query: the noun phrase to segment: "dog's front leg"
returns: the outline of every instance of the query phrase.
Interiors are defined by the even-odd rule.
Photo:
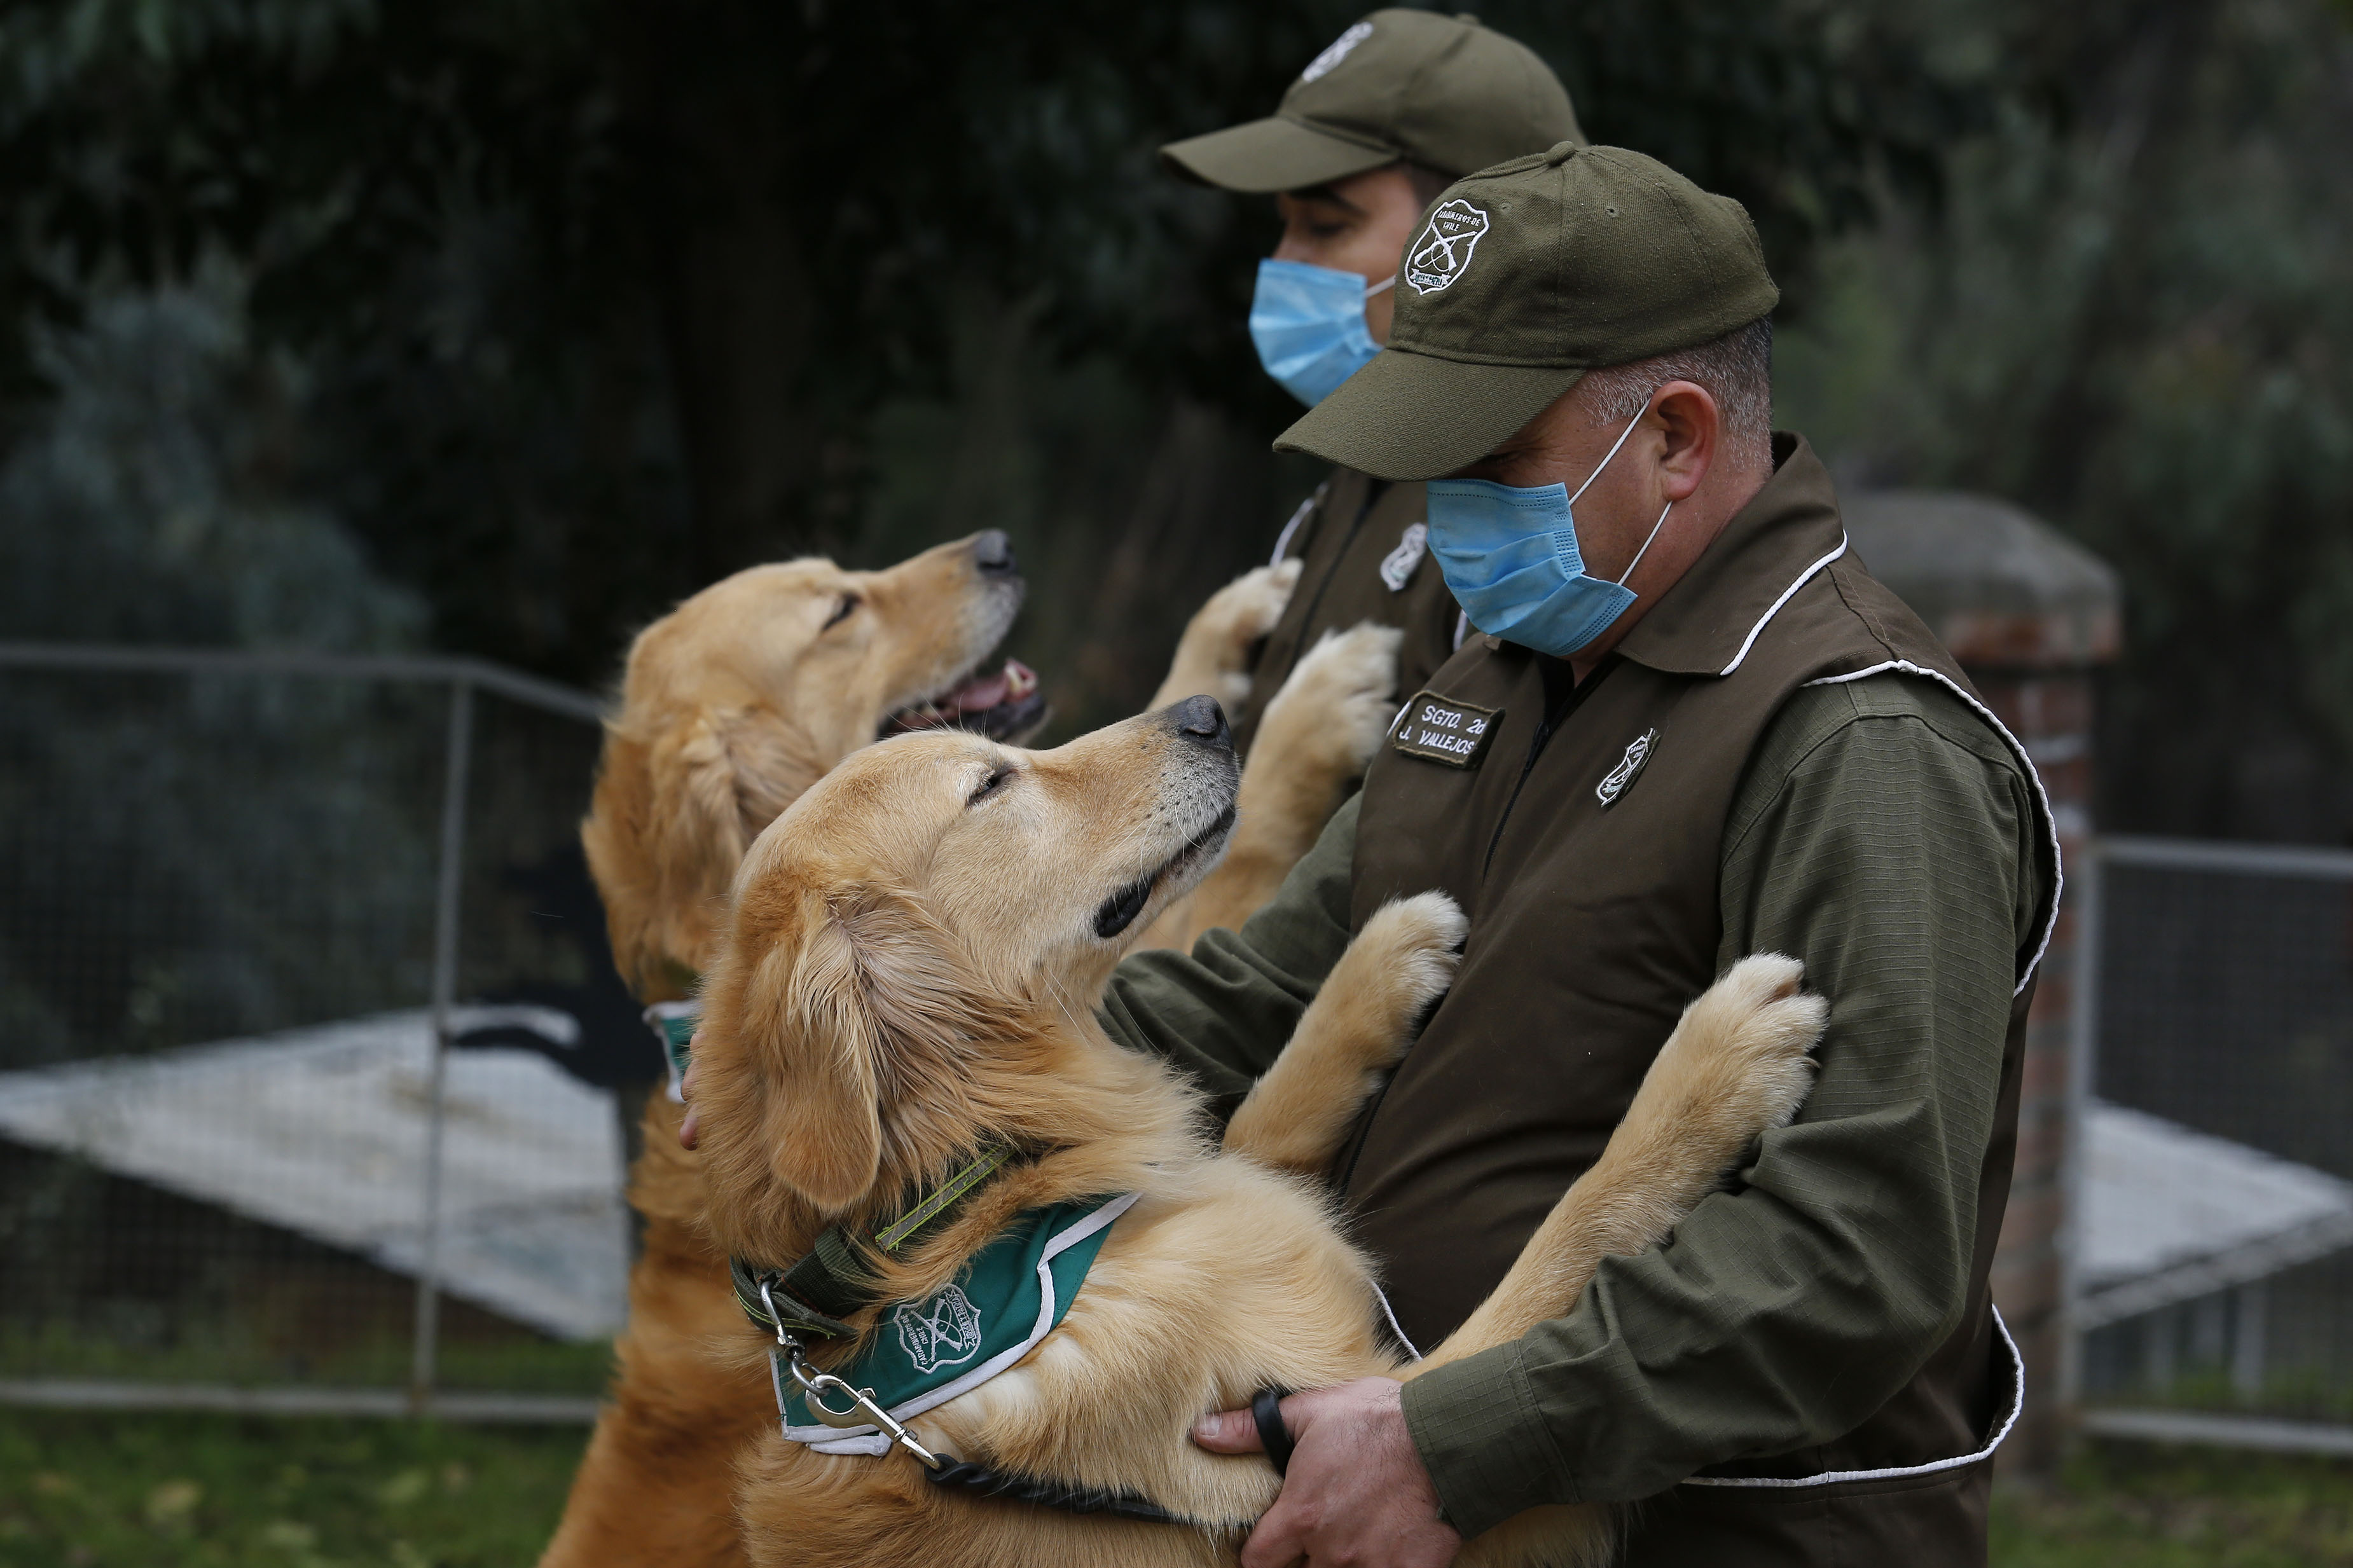
[[[1451,986],[1468,921],[1451,898],[1434,890],[1389,903],[1375,912],[1338,961],[1273,1066],[1260,1079],[1229,1123],[1223,1146],[1264,1165],[1306,1175],[1326,1170],[1366,1099],[1404,1053],[1421,1013]]]
[[[1168,671],[1146,710],[1155,710],[1190,696],[1207,694],[1229,710],[1238,707],[1248,696],[1251,683],[1248,665],[1250,647],[1271,631],[1282,614],[1300,574],[1301,563],[1295,559],[1248,572],[1213,595],[1187,623]]]
[[[1766,953],[1743,960],[1686,1009],[1599,1158],[1556,1204],[1486,1302],[1406,1376],[1519,1338],[1535,1324],[1570,1310],[1603,1257],[1632,1255],[1659,1243],[1720,1182],[1759,1134],[1788,1122],[1812,1083],[1809,1054],[1820,1037],[1830,1008],[1821,997],[1799,993],[1802,969],[1796,959]]]

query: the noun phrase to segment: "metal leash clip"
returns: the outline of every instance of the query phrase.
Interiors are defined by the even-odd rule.
[[[811,1368],[807,1362],[803,1344],[785,1330],[765,1280],[759,1290],[775,1323],[778,1344],[786,1355],[786,1370],[802,1391],[811,1413],[824,1425],[845,1429],[871,1425],[919,1459],[928,1468],[938,1471],[944,1463],[875,1401],[871,1390],[860,1390],[837,1375]],[[835,1389],[849,1396],[849,1408],[836,1410],[824,1404],[822,1394]]]

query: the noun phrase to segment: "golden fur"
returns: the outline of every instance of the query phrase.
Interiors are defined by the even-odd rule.
[[[746,846],[784,808],[843,758],[871,742],[889,714],[938,695],[987,655],[1008,626],[1020,600],[1019,579],[978,569],[976,538],[941,546],[885,573],[849,573],[819,559],[749,568],[691,597],[634,640],[582,837],[607,907],[617,963],[644,1001],[678,999],[710,962],[732,879]],[[630,1564],[717,1568],[743,1561],[729,1496],[732,1456],[773,1420],[765,1373],[713,1361],[709,1343],[742,1323],[725,1277],[725,1258],[698,1224],[704,1197],[701,1158],[678,1145],[679,1107],[658,1095],[648,1107],[628,1197],[645,1221],[614,1384],[542,1568],[605,1568]],[[1298,574],[1296,564],[1250,574],[1206,605],[1183,637],[1168,683],[1232,695],[1251,643],[1273,625]],[[1304,847],[1330,806],[1318,804],[1330,784],[1304,786],[1254,811],[1273,840]],[[1224,905],[1236,921],[1281,880],[1263,858],[1250,887],[1229,886]],[[1314,733],[1314,694],[1293,702],[1294,730]],[[1280,744],[1263,749],[1260,773],[1283,766]],[[1304,828],[1273,820],[1283,812],[1315,811]]]
[[[712,1230],[731,1250],[772,1267],[797,1258],[827,1222],[871,1225],[988,1141],[1029,1151],[929,1239],[878,1264],[885,1300],[929,1296],[1019,1210],[1094,1194],[1136,1191],[1064,1321],[1019,1365],[913,1423],[927,1447],[1017,1474],[1142,1495],[1197,1524],[1150,1524],[973,1499],[931,1487],[913,1458],[819,1456],[768,1430],[742,1459],[738,1506],[752,1562],[804,1568],[920,1562],[947,1565],[1227,1563],[1279,1486],[1262,1458],[1208,1454],[1187,1437],[1198,1414],[1241,1405],[1266,1384],[1309,1388],[1401,1370],[1377,1338],[1373,1276],[1302,1172],[1320,1167],[1422,1009],[1449,982],[1464,922],[1440,894],[1403,900],[1369,921],[1308,1010],[1289,1048],[1240,1110],[1223,1152],[1204,1142],[1196,1098],[1165,1067],[1113,1045],[1092,1014],[1099,992],[1141,922],[1186,893],[1220,846],[1236,788],[1233,759],[1189,703],[1037,753],[951,733],[902,738],[859,753],[802,797],[755,840],[738,875],[730,934],[707,979],[696,1088]],[[1601,1161],[1564,1199],[1493,1296],[1422,1368],[1500,1342],[1570,1307],[1599,1256],[1651,1246],[1804,1095],[1824,1005],[1798,994],[1794,961],[1748,959],[1686,1012]],[[1608,1553],[1608,1513],[1593,1508],[1539,1510],[1473,1542],[1466,1561],[1598,1563]],[[1104,921],[1124,907],[1138,918],[1106,934]],[[745,1356],[761,1356],[765,1342],[739,1329]]]

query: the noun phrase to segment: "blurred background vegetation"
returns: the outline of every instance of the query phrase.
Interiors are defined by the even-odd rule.
[[[805,0],[0,0],[0,636],[473,651],[585,684],[608,679],[627,633],[691,589],[744,563],[814,549],[864,564],[983,525],[1014,531],[1037,586],[1017,647],[1053,680],[1068,727],[1112,717],[1146,694],[1186,609],[1254,558],[1312,473],[1265,454],[1292,409],[1255,367],[1242,325],[1253,260],[1271,241],[1268,205],[1177,186],[1154,165],[1158,142],[1263,112],[1356,4],[1063,0],[1022,9]],[[2116,827],[2338,842],[2353,824],[2353,428],[2348,422],[2353,61],[2343,0],[1602,0],[1577,7],[1500,0],[1482,14],[1554,60],[1596,138],[1644,149],[1751,205],[1786,283],[1781,422],[1809,430],[1851,485],[1947,485],[2008,495],[2092,544],[2125,573],[2131,646],[2113,685],[2104,813]]]

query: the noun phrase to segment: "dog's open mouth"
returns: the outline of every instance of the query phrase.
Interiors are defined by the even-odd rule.
[[[970,677],[950,689],[891,715],[881,726],[878,738],[935,728],[954,728],[977,732],[1000,741],[1008,741],[1034,731],[1046,718],[1046,700],[1037,675],[1018,660],[1008,658],[999,669]]]
[[[1158,868],[1107,898],[1095,913],[1094,928],[1098,936],[1105,941],[1115,937],[1134,923],[1157,887],[1172,878],[1183,875],[1200,860],[1219,850],[1238,819],[1235,806],[1229,803],[1221,813]]]

